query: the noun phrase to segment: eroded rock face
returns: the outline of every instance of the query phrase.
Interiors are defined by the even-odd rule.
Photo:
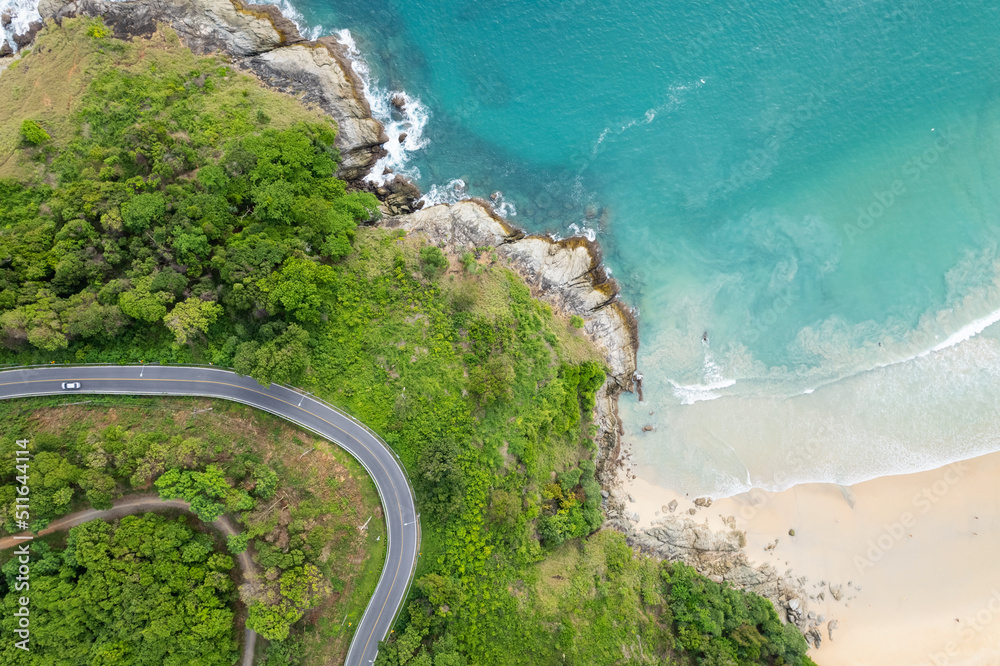
[[[60,19],[75,16],[102,16],[118,38],[126,39],[153,34],[158,23],[166,23],[176,31],[185,45],[196,53],[221,52],[228,54],[236,66],[254,73],[269,87],[300,96],[308,103],[316,105],[336,120],[339,128],[336,144],[343,156],[338,177],[351,181],[359,180],[384,153],[381,146],[387,139],[381,124],[372,117],[359,80],[350,65],[344,47],[329,37],[312,43],[302,38],[293,22],[284,17],[275,6],[246,4],[239,0],[132,0],[126,3],[107,0],[41,0],[39,11],[44,18]]]
[[[109,0],[75,0],[65,3],[60,0],[40,0],[39,11],[43,18],[54,18],[57,22],[64,17],[81,16],[103,16],[106,24],[112,28],[116,37],[126,39],[138,36],[148,36],[155,31],[157,22],[167,23],[177,32],[186,46],[196,53],[221,51],[237,57],[256,55],[284,45],[303,41],[294,23],[283,17],[276,7],[265,5],[248,5],[236,0],[133,0],[129,2],[116,2]]]
[[[13,40],[19,50],[24,48],[32,43],[36,35],[43,25],[40,21],[29,23],[28,30],[24,33],[13,36]]]
[[[361,179],[384,152],[381,145],[389,140],[381,124],[371,116],[370,106],[361,93],[362,86],[351,66],[344,46],[332,38],[326,37],[314,42],[305,42],[271,50],[246,59],[245,64],[257,74],[260,79],[272,87],[289,93],[300,94],[307,103],[315,104],[337,121],[339,128],[336,144],[341,154],[340,176],[350,181]]]

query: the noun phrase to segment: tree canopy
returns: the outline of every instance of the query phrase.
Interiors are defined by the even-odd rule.
[[[119,664],[158,666],[232,666],[238,654],[234,618],[235,586],[230,577],[234,564],[231,556],[215,552],[212,537],[193,531],[185,518],[171,519],[151,514],[123,517],[120,522],[91,521],[70,529],[64,551],[34,542],[30,581],[31,617],[31,652],[21,651],[11,639],[0,645],[0,663],[16,666]],[[0,625],[9,637],[18,622],[12,614],[22,593],[14,589],[18,563],[14,557],[3,566],[0,587],[4,612]]]

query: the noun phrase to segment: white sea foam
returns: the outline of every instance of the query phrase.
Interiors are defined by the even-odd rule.
[[[579,224],[572,223],[567,227],[570,232],[570,237],[584,237],[593,243],[596,239],[598,232],[594,229],[589,227],[584,223]]]
[[[515,205],[512,201],[507,201],[502,192],[497,191],[490,195],[490,203],[495,212],[505,219],[517,216],[517,210]]]
[[[709,344],[707,340],[703,340],[704,356],[702,367],[703,382],[695,384],[682,384],[672,379],[667,379],[673,388],[674,395],[682,405],[689,405],[701,401],[712,400],[722,397],[721,391],[736,384],[737,380],[724,377],[723,369],[715,361],[709,349]]]
[[[417,201],[425,207],[442,204],[452,204],[471,199],[472,197],[464,180],[458,178],[450,181],[445,185],[432,184],[425,194]],[[495,213],[506,219],[517,216],[517,210],[514,203],[506,200],[502,192],[496,191],[490,195],[490,198],[486,201]]]
[[[389,139],[383,146],[388,153],[377,161],[365,180],[381,186],[399,174],[415,180],[421,176],[418,168],[408,164],[412,152],[422,149],[429,143],[423,134],[431,114],[419,98],[400,90],[392,90],[379,86],[367,62],[361,54],[349,30],[343,29],[335,33],[337,40],[346,47],[353,68],[362,81],[363,93],[371,108],[372,115],[383,124]]]
[[[935,352],[957,345],[981,333],[987,328],[993,324],[1000,322],[1000,309],[998,309],[988,315],[967,324],[947,338],[946,340],[933,347],[930,351]]]
[[[249,0],[253,4],[268,4],[277,6],[283,15],[294,23],[302,36],[310,40],[315,40],[329,33],[330,32],[321,25],[307,26],[303,16],[289,0]]]
[[[0,42],[6,41],[16,52],[17,47],[13,40],[13,36],[27,33],[30,23],[42,20],[38,10],[38,0],[0,0],[0,14],[10,12],[12,21],[10,26],[6,28],[0,27]]]
[[[999,450],[1000,409],[994,397],[1000,389],[1000,340],[981,336],[906,363],[880,369],[786,399],[757,395],[706,397],[712,393],[706,386],[690,387],[693,400],[673,407],[656,404],[661,444],[656,447],[636,447],[637,462],[650,473],[647,477],[683,491],[720,497],[747,491],[752,487],[778,491],[800,483],[829,482],[848,485],[883,476],[922,471]],[[622,405],[626,422],[641,422],[645,406],[627,402]],[[648,371],[644,382],[646,396],[662,389]]]
[[[459,178],[451,181],[444,186],[432,185],[428,190],[418,201],[418,203],[428,206],[443,204],[453,204],[470,198],[465,181]]]
[[[831,377],[830,368],[761,368],[759,363],[744,362],[754,370],[726,381],[721,364],[714,361],[705,346],[701,382],[683,382],[646,373],[644,392],[653,407],[660,418],[660,447],[636,447],[647,477],[683,491],[720,497],[744,492],[753,487],[779,491],[796,484],[818,482],[852,484],[883,476],[923,471],[1000,450],[1000,407],[994,399],[1000,391],[1000,319],[998,281],[966,290],[947,307],[922,317],[917,327],[896,339],[886,336],[881,347],[872,342],[857,348],[858,335],[869,335],[868,327],[830,323],[816,332],[816,340],[824,339],[823,359],[838,366],[839,376]],[[637,408],[623,403],[625,421],[642,419]],[[666,393],[674,399],[668,402],[655,396]],[[935,340],[937,331],[955,331]],[[668,464],[672,460],[684,460],[683,466]]]

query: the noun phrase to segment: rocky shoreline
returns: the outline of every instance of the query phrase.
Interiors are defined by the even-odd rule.
[[[601,350],[611,374],[599,392],[595,413],[599,451],[598,478],[602,485],[608,519],[605,526],[622,532],[633,547],[658,558],[683,561],[715,580],[756,592],[772,600],[782,616],[803,631],[811,645],[818,646],[823,638],[818,630],[824,619],[809,611],[805,581],[767,566],[753,567],[744,553],[745,535],[735,529],[717,532],[665,507],[659,523],[645,531],[637,531],[628,513],[620,481],[625,459],[621,441],[622,425],[618,415],[618,395],[636,390],[638,329],[634,312],[619,300],[619,287],[603,267],[600,247],[582,236],[556,240],[548,236],[527,234],[496,214],[487,201],[472,200],[420,208],[418,188],[400,176],[378,187],[362,180],[385,151],[382,146],[388,139],[383,126],[373,115],[363,92],[365,86],[353,69],[346,47],[329,36],[311,42],[303,38],[295,25],[271,5],[246,5],[240,0],[71,0],[41,0],[39,10],[43,18],[60,22],[64,17],[101,15],[119,39],[151,35],[159,22],[169,24],[193,52],[225,52],[236,66],[258,78],[264,85],[292,95],[323,110],[338,122],[337,146],[343,159],[338,174],[354,188],[372,190],[383,204],[384,226],[422,235],[429,241],[452,253],[487,247],[528,283],[534,294],[565,316],[579,315],[584,321],[583,331]],[[40,23],[25,40],[21,38],[18,44],[29,44]],[[831,638],[835,620],[826,625]]]
[[[737,528],[735,516],[719,516],[725,526],[722,530],[712,529],[701,512],[713,504],[707,497],[692,501],[685,501],[686,509],[675,500],[662,508],[653,524],[644,530],[636,529],[634,516],[625,508],[609,508],[607,526],[622,532],[630,546],[646,554],[663,560],[683,562],[714,581],[757,594],[770,600],[782,620],[797,627],[811,647],[819,648],[825,640],[833,641],[839,621],[811,609],[812,605],[822,606],[827,597],[848,607],[861,587],[853,581],[841,582],[823,580],[812,582],[806,576],[796,576],[790,567],[781,572],[771,564],[755,564],[747,556],[747,535]],[[764,550],[773,550],[777,543],[777,539]]]
[[[124,39],[152,35],[160,22],[171,26],[188,48],[197,53],[220,52],[227,54],[235,66],[257,77],[264,85],[297,97],[329,114],[339,125],[336,143],[342,159],[338,175],[355,188],[373,191],[383,204],[384,225],[424,233],[431,242],[453,249],[491,246],[530,284],[534,294],[565,315],[583,317],[585,333],[603,353],[611,375],[598,395],[595,417],[600,455],[598,473],[606,492],[615,487],[622,462],[617,398],[622,391],[633,391],[637,364],[638,328],[634,313],[619,300],[618,286],[603,267],[601,251],[595,242],[579,237],[558,240],[542,235],[529,235],[500,218],[485,201],[471,200],[419,210],[420,191],[413,184],[399,176],[380,186],[362,180],[385,151],[382,146],[388,139],[381,123],[373,117],[364,93],[364,84],[352,66],[346,46],[328,36],[312,42],[303,38],[295,24],[272,5],[249,5],[240,0],[69,0],[40,0],[39,11],[43,19],[59,22],[68,17],[100,15],[118,38]],[[32,24],[32,33],[18,43],[28,44],[42,24]]]

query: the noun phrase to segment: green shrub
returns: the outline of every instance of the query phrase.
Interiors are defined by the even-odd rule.
[[[22,139],[27,145],[37,146],[41,145],[51,140],[49,134],[34,120],[27,119],[22,122],[20,130]]]
[[[111,29],[99,23],[94,23],[88,27],[86,34],[90,37],[96,39],[102,39],[111,35],[112,33]]]
[[[421,249],[419,253],[423,274],[429,279],[434,279],[448,269],[448,262],[447,258],[441,250],[435,246],[428,246]]]

